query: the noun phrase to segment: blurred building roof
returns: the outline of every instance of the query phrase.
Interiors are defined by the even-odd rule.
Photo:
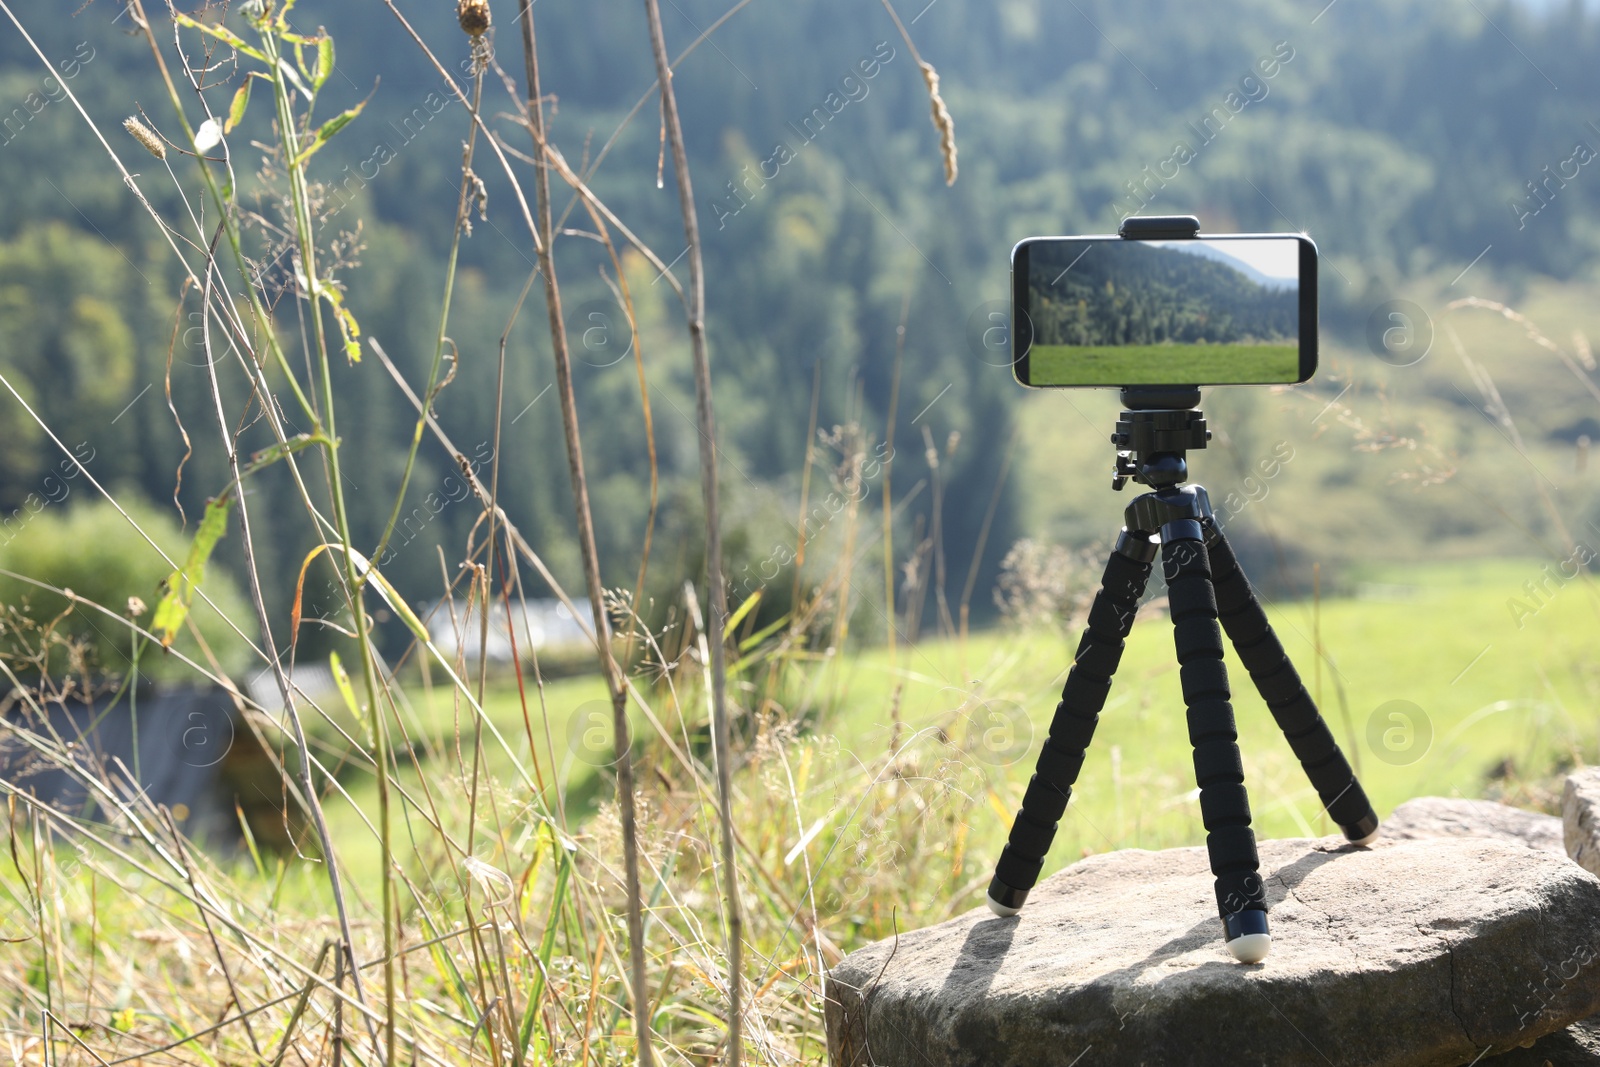
[[[490,608],[487,641],[483,636],[481,606],[475,605],[469,614],[464,603],[435,602],[424,615],[432,641],[446,657],[454,658],[460,651],[468,659],[476,659],[482,645],[490,662],[509,662],[512,658],[512,634],[514,629],[517,650],[524,658],[533,652],[558,651],[585,647],[590,642],[585,630],[563,602],[555,599],[540,599],[512,605],[510,626],[504,604],[496,603]],[[590,610],[588,598],[577,598],[572,602],[579,612],[587,615]]]

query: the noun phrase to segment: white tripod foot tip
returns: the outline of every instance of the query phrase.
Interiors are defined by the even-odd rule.
[[[1028,898],[1028,890],[1016,888],[1003,882],[997,875],[992,882],[986,895],[986,903],[993,914],[1001,918],[1009,918],[1017,915]]]
[[[1381,835],[1381,827],[1374,829],[1371,833],[1357,840],[1351,842],[1354,846],[1362,847],[1370,845],[1376,841]]]
[[[1227,942],[1227,948],[1237,961],[1248,964],[1260,962],[1269,954],[1271,943],[1271,935],[1264,933],[1246,934]]]
[[[1002,918],[1007,918],[1019,914],[1021,908],[1015,907],[1009,907],[996,901],[992,896],[986,896],[986,903],[993,914]]]

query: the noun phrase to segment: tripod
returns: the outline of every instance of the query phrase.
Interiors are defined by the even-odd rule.
[[[1127,387],[1121,391],[1125,410],[1110,441],[1119,448],[1112,487],[1120,491],[1129,480],[1151,487],[1127,506],[1124,526],[1111,553],[1045,741],[988,892],[988,905],[999,916],[1017,915],[1036,881],[1082,765],[1159,548],[1169,601],[1207,848],[1226,945],[1237,960],[1253,964],[1268,955],[1270,934],[1219,626],[1224,630],[1331,817],[1354,844],[1366,845],[1378,836],[1378,818],[1279,641],[1220,528],[1214,522],[1206,490],[1187,481],[1186,450],[1204,448],[1210,435],[1200,410],[1198,387]]]

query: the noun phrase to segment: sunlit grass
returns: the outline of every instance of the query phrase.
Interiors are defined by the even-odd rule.
[[[1600,618],[1600,590],[1586,577],[1546,588],[1544,608],[1519,618],[1507,601],[1532,603],[1523,583],[1545,581],[1540,562],[1508,560],[1373,570],[1356,584],[1357,595],[1325,600],[1319,607],[1323,668],[1317,671],[1318,609],[1309,599],[1270,607],[1273,623],[1382,817],[1412,796],[1506,794],[1515,803],[1550,806],[1549,776],[1576,762],[1600,762],[1600,663],[1591,658],[1592,635]],[[823,706],[785,735],[785,744],[806,754],[809,785],[800,792],[801,821],[829,820],[819,846],[849,826],[851,808],[887,786],[892,742],[903,765],[940,766],[950,796],[972,814],[965,843],[969,857],[943,889],[953,894],[960,876],[978,877],[998,852],[1048,726],[1078,634],[1047,631],[975,633],[968,641],[932,640],[890,654],[880,647],[817,662],[796,693]],[[1188,846],[1204,842],[1168,620],[1147,612],[1136,625],[1047,869],[1109,849]],[[1229,651],[1236,712],[1258,836],[1277,837],[1336,833],[1273,721]],[[606,794],[602,753],[573,737],[573,727],[605,691],[596,678],[551,682],[531,718],[548,782],[580,800],[568,815],[579,823]],[[516,690],[499,684],[485,703],[490,717],[514,744],[527,736]],[[703,726],[703,695],[686,691],[687,727],[665,702],[655,710],[680,743]],[[1410,701],[1426,715],[1411,735],[1386,733],[1399,725],[1378,712],[1389,701]],[[904,917],[981,903],[981,886],[958,899],[899,902]],[[454,747],[448,692],[430,704],[433,726]],[[671,759],[637,714],[641,748],[656,762]],[[798,841],[792,817],[770,812],[778,821],[759,830]],[[484,768],[503,777],[509,763],[486,741]],[[764,809],[756,782],[741,785],[751,816]],[[818,855],[812,870],[826,880],[836,859]],[[329,816],[343,826],[352,814],[335,801]],[[543,722],[547,713],[556,759],[548,758]],[[351,795],[365,804],[367,790],[358,784]]]
[[[820,972],[852,947],[977,907],[1052,712],[1074,638],[1051,630],[997,632],[791,661],[770,693],[782,698],[739,724],[735,815],[751,977],[750,1048],[757,1063],[821,1062]],[[447,690],[411,679],[408,724],[422,741],[390,781],[407,795],[395,824],[403,951],[400,1006],[431,1055],[466,1055],[475,967],[551,988],[535,1032],[536,1046],[571,1055],[587,1040],[592,1062],[611,1062],[631,1049],[617,965],[591,965],[622,950],[616,916],[620,846],[608,774],[573,731],[605,686],[592,676],[528,686],[528,720],[515,685],[496,676],[484,707],[513,755],[474,730]],[[1324,648],[1320,704],[1382,815],[1416,794],[1495,795],[1548,808],[1563,767],[1600,760],[1600,667],[1589,654],[1600,598],[1589,579],[1545,584],[1542,608],[1517,619],[1507,603],[1543,579],[1537,562],[1501,561],[1372,571],[1348,597],[1274,605],[1270,615],[1310,687],[1317,690],[1316,634]],[[50,972],[58,1011],[99,1028],[95,1046],[112,1059],[210,1026],[229,998],[194,906],[103,848],[33,843],[25,811],[16,822],[19,868],[9,870],[0,936],[20,939],[0,957],[0,986],[13,1013]],[[651,974],[661,983],[652,1018],[664,1050],[695,1057],[715,1046],[721,981],[704,695],[683,675],[677,693],[636,680],[667,737],[637,714],[642,847]],[[1203,840],[1167,620],[1153,611],[1136,625],[1077,790],[1046,867],[1047,873],[1092,852],[1200,844]],[[264,942],[305,961],[335,932],[327,882],[315,857],[240,854],[197,863],[201,878]],[[1257,834],[1266,837],[1335,833],[1262,704],[1235,672],[1235,700]],[[376,783],[358,770],[325,800],[356,914],[359,959],[375,959]],[[1392,699],[1419,705],[1433,737],[1425,750],[1404,754],[1367,734],[1373,712]],[[221,937],[249,1004],[284,995],[253,951]],[[41,932],[22,905],[39,884],[62,898]],[[309,1055],[335,1026],[324,996],[311,1029],[292,1038]],[[528,789],[530,727],[548,792],[541,805]],[[263,1034],[279,1039],[288,1006],[258,1018]],[[248,1047],[235,1025],[215,1048],[222,1059]],[[116,839],[153,874],[162,865],[125,838]],[[474,941],[465,918],[501,924],[498,948],[485,925]]]

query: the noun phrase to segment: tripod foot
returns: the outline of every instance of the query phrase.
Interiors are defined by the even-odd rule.
[[[1248,964],[1260,962],[1270,952],[1271,940],[1266,912],[1261,910],[1244,910],[1225,916],[1223,920],[1227,948],[1237,961]]]
[[[1019,913],[1029,894],[1028,890],[1020,890],[1005,884],[997,878],[992,881],[986,896],[986,902],[990,910],[998,917],[1005,918],[1014,916]]]
[[[1251,964],[1260,962],[1269,954],[1271,943],[1271,935],[1263,933],[1244,935],[1226,943],[1227,947],[1236,960],[1242,963]]]
[[[1345,837],[1352,844],[1358,846],[1367,846],[1376,841],[1380,835],[1381,826],[1377,816],[1370,811],[1370,806],[1368,812],[1354,822],[1341,827]]]
[[[1012,917],[1020,913],[1020,907],[1009,907],[997,901],[992,897],[986,897],[986,902],[991,912],[998,917],[1003,918],[1007,918]]]

